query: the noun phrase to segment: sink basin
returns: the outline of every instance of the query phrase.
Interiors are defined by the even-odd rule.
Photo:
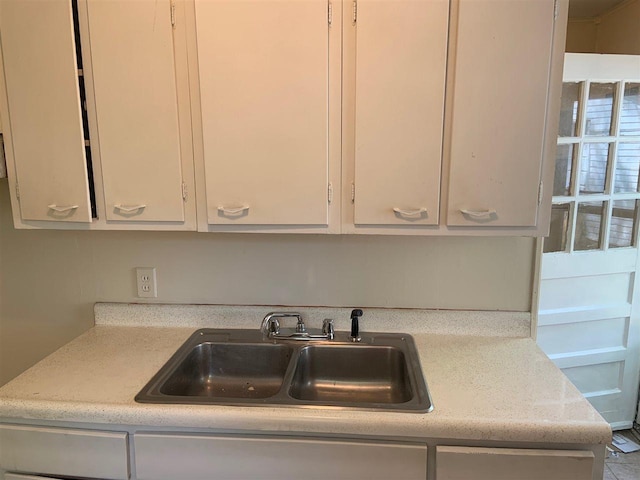
[[[334,340],[307,341],[265,339],[260,331],[229,329],[203,329],[194,333],[136,396],[135,400],[142,403],[252,405],[343,408],[402,411],[422,413],[431,411],[433,407],[420,367],[418,355],[412,337],[404,334],[363,334],[360,343],[350,343],[347,332],[336,332]]]
[[[405,356],[399,348],[388,346],[357,346],[341,345],[328,347],[318,346],[304,347],[299,354],[289,393],[295,399],[335,403],[339,402],[352,404],[367,403],[401,404],[411,400],[413,393]]]
[[[159,388],[161,394],[173,396],[194,396],[240,398],[265,398],[277,394],[282,385],[291,354],[291,348],[283,345],[239,344],[204,342],[195,346]]]

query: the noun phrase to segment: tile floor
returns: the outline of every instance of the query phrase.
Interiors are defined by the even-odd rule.
[[[609,457],[605,460],[605,470],[603,480],[640,480],[640,451],[627,454],[620,452],[617,455],[609,453]],[[618,432],[627,437],[636,443],[640,443],[640,440],[632,434],[630,430]],[[614,446],[613,450],[617,451]]]

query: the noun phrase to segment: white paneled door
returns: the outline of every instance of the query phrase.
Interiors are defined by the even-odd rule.
[[[636,415],[640,371],[640,294],[638,242],[638,219],[640,207],[640,56],[567,54],[565,58],[564,80],[554,184],[550,234],[545,240],[542,262],[537,342],[615,429],[630,428]]]

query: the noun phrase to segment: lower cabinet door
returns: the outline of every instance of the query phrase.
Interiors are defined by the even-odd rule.
[[[38,476],[26,475],[11,473],[5,473],[2,480],[63,480],[52,477],[44,477]]]
[[[129,478],[127,432],[107,432],[77,429],[52,428],[18,425],[0,425],[0,471],[18,471],[51,476],[125,480]],[[5,474],[5,479],[12,479],[11,474]]]
[[[423,444],[412,444],[323,440],[302,438],[177,435],[150,434],[134,434],[136,471],[138,480],[164,480],[218,478],[227,480],[253,478],[286,480],[323,479],[363,479],[426,480],[427,446]]]
[[[594,454],[588,451],[522,449],[437,446],[436,451],[436,480],[588,480],[592,480],[594,461]]]

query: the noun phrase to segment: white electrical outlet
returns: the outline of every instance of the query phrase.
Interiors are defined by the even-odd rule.
[[[156,269],[152,267],[136,267],[137,291],[137,296],[143,298],[156,298],[157,296]]]

